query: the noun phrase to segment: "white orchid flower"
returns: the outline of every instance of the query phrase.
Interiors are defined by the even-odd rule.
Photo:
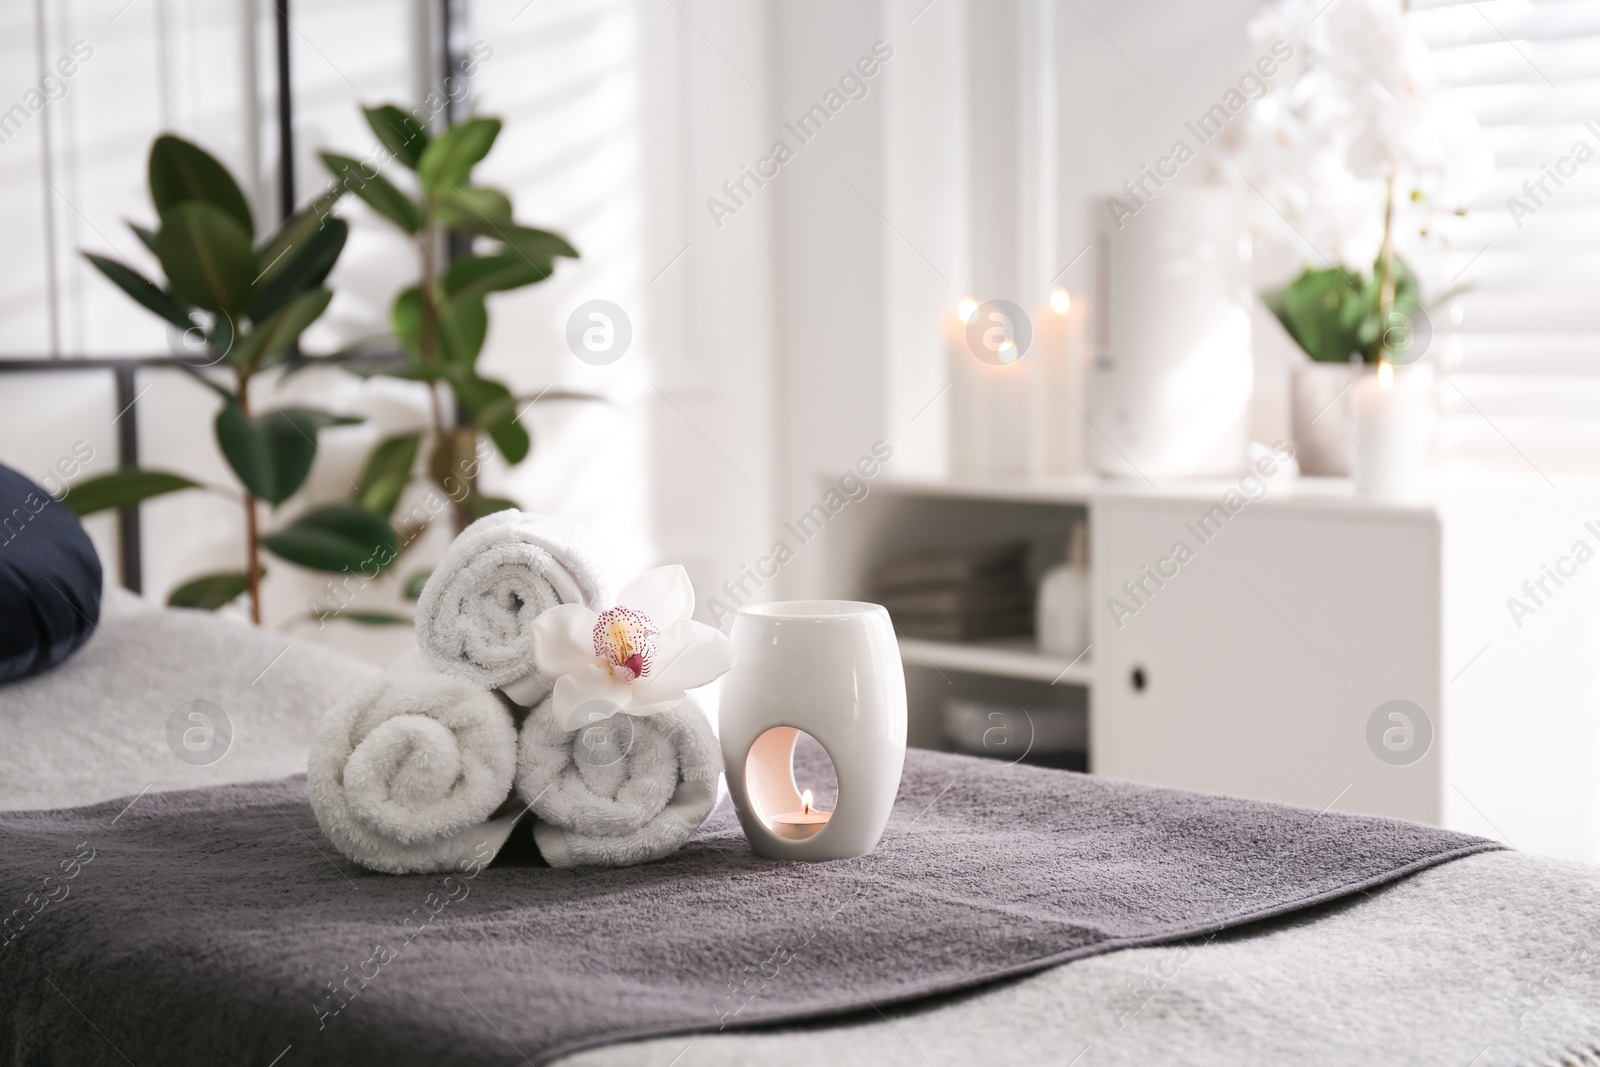
[[[553,695],[555,718],[571,731],[620,712],[649,716],[673,708],[685,699],[686,691],[712,682],[733,666],[733,647],[727,636],[712,627],[690,620],[696,602],[690,579],[681,564],[649,569],[620,589],[615,606],[600,612],[576,603],[556,606],[539,615],[532,626],[532,653],[540,671],[557,679]]]

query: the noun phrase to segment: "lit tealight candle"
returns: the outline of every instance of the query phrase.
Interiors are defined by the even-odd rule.
[[[808,788],[802,795],[802,808],[800,812],[779,814],[774,817],[772,830],[779,836],[791,840],[804,840],[816,834],[831,818],[831,812],[813,810],[813,792]]]

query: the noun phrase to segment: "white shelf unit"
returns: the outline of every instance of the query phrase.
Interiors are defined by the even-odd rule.
[[[1072,523],[1089,523],[1091,646],[1079,662],[1042,654],[1026,642],[957,643],[901,637],[911,705],[910,742],[946,748],[942,711],[957,698],[995,703],[1043,701],[1086,714],[1090,772],[1158,784],[1416,820],[1506,840],[1517,848],[1592,861],[1600,858],[1600,677],[1592,647],[1600,625],[1600,566],[1585,568],[1535,617],[1509,618],[1506,601],[1581,538],[1598,545],[1600,483],[1554,493],[1543,481],[1448,485],[1426,506],[1397,506],[1357,498],[1343,479],[1282,481],[1238,511],[1160,586],[1146,576],[1180,539],[1195,541],[1192,524],[1238,482],[1184,483],[1161,487],[1093,479],[879,480],[828,525],[818,595],[860,599],[882,563],[917,549],[991,544],[1021,538],[1036,546],[1039,567],[1063,553]],[[1379,708],[1392,700],[1410,701],[1429,717],[1433,738],[1426,752],[1409,764],[1387,762],[1374,751],[1368,729]],[[1107,601],[1127,598],[1127,581],[1148,590],[1135,615],[1114,618]]]
[[[868,498],[850,505],[827,529],[826,595],[857,599],[870,594],[874,570],[893,557],[922,548],[985,545],[1014,540],[1029,541],[1037,570],[1064,557],[1071,527],[1088,521],[1088,504],[1096,483],[1088,479],[1000,487],[993,483],[886,480],[875,482]],[[910,706],[909,741],[915,746],[949,748],[944,709],[952,701],[966,701],[1006,709],[1087,717],[1095,678],[1092,649],[1074,657],[1042,653],[1030,638],[956,642],[901,634],[899,645],[907,676]]]

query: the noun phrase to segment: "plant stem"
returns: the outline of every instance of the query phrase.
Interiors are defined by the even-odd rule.
[[[468,477],[466,470],[467,465],[463,457],[474,455],[477,440],[475,427],[469,424],[454,431],[455,438],[451,451],[453,464],[452,475],[466,487],[459,499],[453,499],[452,514],[456,534],[460,534],[474,520],[469,502],[475,489],[475,477]]]
[[[433,228],[425,223],[418,236],[420,271],[418,287],[419,297],[419,342],[424,366],[433,366],[439,364],[438,323],[437,309],[434,304],[432,287],[435,271],[435,250],[437,236]],[[437,446],[444,440],[448,428],[445,423],[443,405],[438,392],[438,380],[427,381]]]
[[[259,534],[257,516],[256,497],[247,491],[245,497],[248,562],[248,578],[251,603],[251,621],[258,626],[262,624],[261,599],[261,581],[262,575],[259,558]]]
[[[440,239],[436,228],[425,223],[419,235],[419,251],[421,274],[419,282],[420,344],[424,365],[436,365],[441,361],[440,342],[440,318],[434,300],[433,284],[436,272],[435,252]],[[461,470],[459,447],[462,437],[452,418],[448,422],[437,379],[427,382],[433,418],[436,448],[444,450],[450,461],[443,471],[433,465],[432,470],[435,481],[452,501],[452,518],[455,534],[462,532],[472,519],[464,497],[458,501],[453,499],[449,487],[443,484],[446,473],[452,473],[459,479],[464,477]]]
[[[259,627],[262,622],[261,587],[262,574],[259,556],[259,532],[257,506],[257,499],[247,486],[244,490],[244,501],[246,524],[247,558],[247,573],[251,607],[251,621]],[[239,376],[239,401],[242,412],[248,418],[250,414],[249,385],[248,377],[241,372]]]
[[[420,265],[419,292],[420,335],[419,339],[423,363],[427,365],[435,365],[439,362],[438,325],[437,309],[434,305],[432,285],[435,277],[435,246],[438,238],[432,226],[424,225],[418,236]]]
[[[1394,264],[1393,225],[1395,180],[1395,169],[1392,164],[1386,182],[1386,199],[1383,236],[1379,256],[1379,289],[1378,294],[1379,338],[1378,359],[1380,363],[1390,361],[1388,355],[1388,317],[1393,306],[1396,290]]]

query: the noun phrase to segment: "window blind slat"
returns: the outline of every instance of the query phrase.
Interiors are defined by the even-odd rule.
[[[1431,312],[1435,333],[1432,349],[1444,373],[1439,390],[1439,443],[1454,460],[1465,465],[1525,470],[1530,463],[1544,471],[1600,470],[1600,301],[1593,296],[1600,287],[1600,0],[1413,0],[1409,26],[1430,46],[1440,72],[1481,125],[1497,169],[1462,217],[1446,228],[1450,245],[1427,241],[1407,254],[1438,288],[1466,285],[1468,289]],[[1571,156],[1580,141],[1596,156],[1579,166]],[[1564,157],[1565,176],[1550,171]]]
[[[1497,33],[1493,42],[1434,49],[1441,74],[1461,88],[1504,84],[1540,84],[1547,88],[1552,81],[1559,90],[1562,80],[1593,78],[1596,68],[1594,57],[1597,38],[1593,33],[1568,39],[1536,41],[1500,39]]]
[[[1555,122],[1581,123],[1600,115],[1600,76],[1566,79],[1553,87],[1539,78],[1536,72],[1530,69],[1528,81],[1462,86],[1455,89],[1460,98],[1484,127],[1513,126]]]
[[[1470,5],[1451,0],[1440,3],[1417,2],[1413,1],[1410,26],[1434,50],[1454,45],[1502,42],[1506,38],[1519,41],[1556,40],[1600,32],[1600,4],[1592,0],[1553,0],[1532,5],[1522,0],[1486,0]]]
[[[1549,333],[1569,333],[1600,332],[1600,300],[1583,301],[1547,292],[1514,292],[1480,287],[1466,292],[1451,302],[1459,310],[1461,331],[1468,334],[1526,334],[1542,336]]]
[[[1476,332],[1459,336],[1445,356],[1455,374],[1475,375],[1488,374],[1527,376],[1526,386],[1540,395],[1546,390],[1565,384],[1557,379],[1582,378],[1600,359],[1600,332],[1531,334],[1520,330],[1496,333]]]

